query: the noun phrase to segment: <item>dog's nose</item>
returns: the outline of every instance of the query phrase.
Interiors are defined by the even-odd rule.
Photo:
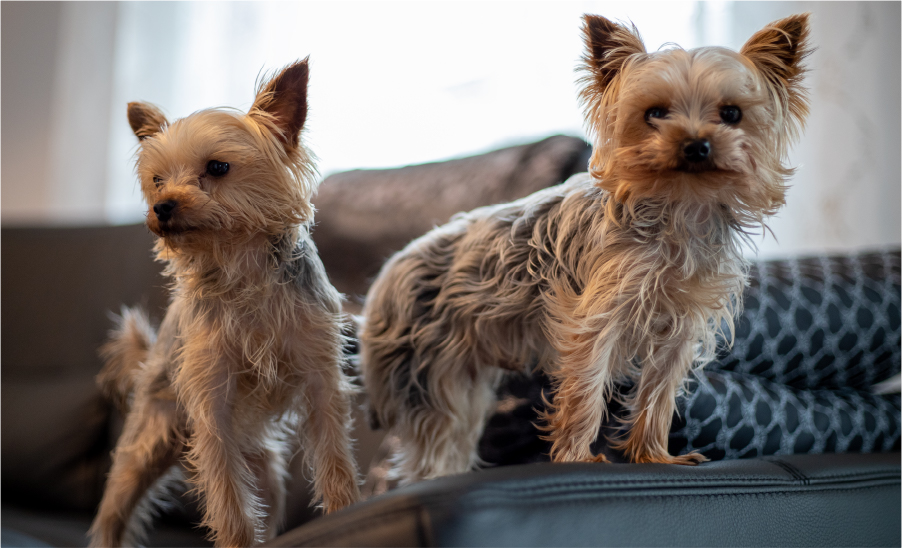
[[[700,162],[704,161],[709,157],[711,148],[708,139],[696,139],[685,144],[683,150],[686,160],[690,162]]]
[[[168,200],[154,204],[153,210],[157,218],[160,222],[166,222],[172,217],[172,213],[177,204],[174,200]]]

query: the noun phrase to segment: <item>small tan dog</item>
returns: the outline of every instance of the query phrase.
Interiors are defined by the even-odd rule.
[[[509,204],[481,208],[459,216],[410,244],[386,264],[368,293],[361,332],[361,365],[375,424],[392,428],[401,440],[395,471],[404,482],[466,471],[477,463],[475,447],[495,400],[494,387],[505,370],[519,370],[535,362],[547,369],[554,381],[554,400],[545,416],[552,461],[606,461],[591,453],[615,380],[633,377],[637,386],[627,398],[629,434],[614,443],[633,462],[696,464],[706,459],[698,453],[670,456],[666,445],[678,391],[691,370],[713,358],[718,333],[730,340],[748,271],[739,243],[784,203],[785,181],[793,171],[783,165],[789,143],[797,137],[809,109],[802,80],[808,47],[808,16],[800,15],[776,21],[754,35],[738,53],[723,48],[669,49],[647,53],[637,31],[600,17],[586,16],[582,99],[595,146],[589,175],[576,175],[565,183]]]
[[[204,506],[204,522],[217,546],[248,546],[273,537],[283,513],[285,467],[293,437],[299,429],[314,477],[315,496],[329,513],[355,502],[359,497],[357,472],[349,443],[351,386],[343,373],[341,296],[328,281],[308,231],[313,219],[314,166],[300,138],[307,111],[308,66],[306,59],[286,68],[261,87],[248,114],[220,109],[204,110],[170,124],[154,105],[129,103],[128,119],[141,144],[136,167],[149,208],[146,225],[158,238],[155,250],[172,280],[172,300],[157,336],[140,311],[127,311],[116,334],[103,350],[107,363],[98,380],[108,393],[121,399],[128,412],[100,509],[91,529],[93,546],[116,546],[139,541],[168,485],[181,477],[180,460]]]

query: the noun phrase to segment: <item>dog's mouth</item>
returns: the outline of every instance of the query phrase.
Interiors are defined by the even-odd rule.
[[[717,165],[712,160],[708,160],[701,162],[695,162],[681,161],[673,170],[684,173],[700,173],[720,171]]]
[[[161,222],[157,222],[149,225],[150,230],[159,236],[165,238],[171,238],[197,231],[197,227],[186,225],[179,223],[175,223],[171,221]]]

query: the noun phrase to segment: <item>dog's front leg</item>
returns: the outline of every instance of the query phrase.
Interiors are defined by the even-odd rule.
[[[681,384],[688,374],[695,360],[697,342],[690,337],[660,342],[643,360],[639,382],[628,403],[631,413],[626,421],[630,426],[626,439],[613,445],[621,451],[634,463],[661,463],[695,465],[709,460],[697,452],[679,456],[671,456],[668,451],[668,437],[675,408],[676,395]]]
[[[596,322],[604,325],[592,326],[566,321],[552,322],[554,342],[559,355],[555,368],[552,372],[555,389],[555,397],[550,411],[545,414],[547,425],[544,429],[549,432],[547,439],[552,442],[550,457],[553,462],[583,461],[608,462],[604,455],[593,456],[590,446],[596,440],[607,409],[607,402],[611,393],[613,376],[619,369],[623,360],[620,345],[621,334],[614,329],[611,322]]]
[[[306,375],[304,389],[307,411],[305,420],[302,426],[306,443],[304,447],[314,471],[314,488],[316,500],[321,498],[325,513],[330,513],[359,501],[359,491],[356,467],[350,445],[350,385],[337,364],[334,368],[313,370]]]
[[[216,344],[221,340],[212,333],[187,337],[183,352],[184,360],[176,378],[177,387],[188,412],[192,433],[189,443],[188,466],[193,473],[192,481],[196,486],[204,504],[204,519],[202,524],[211,530],[211,537],[217,547],[246,547],[263,540],[261,502],[254,494],[252,469],[241,451],[242,443],[237,437],[234,425],[236,390],[236,376],[230,372],[228,357],[224,355],[223,344]]]

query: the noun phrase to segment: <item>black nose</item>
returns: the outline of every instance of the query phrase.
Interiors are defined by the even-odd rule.
[[[172,217],[172,213],[177,204],[174,200],[170,200],[154,203],[153,210],[157,218],[161,222],[166,222]]]
[[[686,160],[690,162],[701,162],[706,160],[709,156],[711,147],[709,141],[705,139],[696,139],[685,144],[683,150]]]

